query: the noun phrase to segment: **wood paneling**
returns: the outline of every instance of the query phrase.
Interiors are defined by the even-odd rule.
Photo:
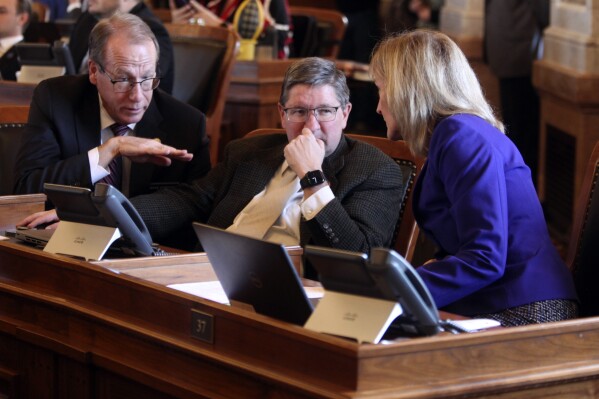
[[[541,106],[538,190],[541,200],[546,200],[549,193],[547,187],[552,176],[548,175],[548,171],[555,170],[562,167],[560,157],[549,156],[560,152],[560,148],[548,148],[552,144],[560,141],[549,140],[550,132],[558,132],[573,138],[573,156],[569,166],[572,170],[572,180],[564,187],[571,187],[563,194],[568,196],[565,201],[558,201],[557,203],[574,204],[580,189],[583,175],[588,161],[595,144],[599,139],[599,75],[590,74],[577,72],[546,61],[536,61],[533,67],[533,83],[539,92]],[[571,218],[573,209],[549,209],[549,213],[559,213]],[[567,235],[567,228],[561,226],[561,230]],[[551,226],[552,221],[548,220]]]
[[[35,84],[20,83],[8,81],[0,81],[0,105],[30,105],[34,90],[36,86]]]
[[[27,216],[33,213],[44,210],[44,205],[46,198],[45,194],[29,194],[31,195],[11,196],[0,196],[0,232],[15,228],[15,223],[21,220]]]
[[[141,260],[132,268],[125,267],[126,261],[90,263],[50,254],[14,243],[2,242],[0,246],[0,354],[8,350],[12,355],[0,357],[0,369],[18,375],[20,398],[56,397],[111,398],[117,397],[182,398],[432,398],[448,396],[519,398],[576,397],[581,394],[596,392],[599,369],[599,317],[458,335],[444,333],[431,337],[398,340],[387,345],[357,344],[167,288],[169,276],[154,258],[148,265],[158,271],[155,282],[140,278]],[[213,343],[207,343],[191,337],[191,309],[211,314],[215,323]],[[176,258],[158,258],[170,265],[170,281],[179,282],[186,269],[177,267]],[[199,268],[209,268],[200,254],[180,255],[182,264],[191,265],[195,256]]]

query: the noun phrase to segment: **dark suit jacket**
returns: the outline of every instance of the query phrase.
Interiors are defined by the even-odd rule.
[[[508,78],[528,76],[532,75],[532,63],[537,57],[542,38],[543,30],[549,23],[549,16],[550,0],[485,0],[485,36],[484,40],[485,57],[493,73],[500,78]]]
[[[43,192],[44,182],[92,188],[87,151],[100,145],[100,108],[97,88],[90,83],[87,75],[57,77],[43,81],[35,89],[30,110],[28,124],[25,130],[16,165],[16,194]],[[150,184],[189,181],[204,175],[210,169],[208,141],[205,132],[205,118],[201,112],[175,99],[158,89],[154,91],[153,98],[146,112],[134,129],[137,137],[160,138],[163,143],[187,150],[195,155],[191,163],[175,161],[168,167],[162,167],[151,164],[132,163],[129,192],[132,196],[150,192]]]
[[[172,43],[169,35],[162,23],[142,1],[133,8],[130,13],[139,17],[148,25],[156,37],[160,48],[159,63],[159,74],[161,77],[160,88],[168,93],[172,93],[174,81],[174,56]],[[89,36],[92,30],[99,21],[96,17],[87,12],[83,12],[80,16],[72,30],[69,42],[69,48],[71,52],[75,68],[78,72],[80,67],[81,63],[88,51],[88,44]]]
[[[373,247],[390,245],[399,215],[400,204],[404,192],[400,168],[392,159],[370,145],[343,137],[336,151],[326,158],[323,165],[323,170],[336,197],[310,221],[302,220],[300,225],[301,243],[367,252]],[[132,198],[132,202],[141,214],[154,238],[159,240],[195,220],[223,228],[230,226],[238,213],[251,201],[254,196],[263,190],[283,161],[283,150],[288,141],[286,135],[265,135],[233,141],[226,147],[224,161],[203,178],[192,183],[162,190],[150,195]]]
[[[0,59],[0,76],[2,80],[16,81],[16,72],[19,71],[21,66],[18,60],[17,55],[16,48],[17,47],[13,46],[8,50],[4,54]]]

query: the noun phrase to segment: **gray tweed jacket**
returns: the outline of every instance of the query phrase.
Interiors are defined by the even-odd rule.
[[[404,190],[400,168],[391,158],[370,145],[344,137],[333,154],[324,159],[323,170],[336,197],[312,220],[300,222],[301,245],[309,244],[363,252],[368,252],[373,247],[390,245],[397,220]],[[163,189],[152,194],[135,197],[132,201],[146,223],[154,239],[158,241],[175,231],[190,225],[193,220],[224,228],[230,226],[236,216],[268,183],[284,159],[283,150],[288,141],[286,135],[276,134],[240,139],[232,142],[226,147],[224,160],[205,176],[191,183]]]

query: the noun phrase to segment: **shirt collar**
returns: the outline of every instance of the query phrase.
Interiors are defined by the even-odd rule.
[[[24,39],[23,35],[8,37],[7,37],[0,39],[0,56],[1,56],[17,43],[23,41]]]

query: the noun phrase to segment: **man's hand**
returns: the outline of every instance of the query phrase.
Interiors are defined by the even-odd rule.
[[[167,145],[162,144],[159,140],[135,137],[131,136],[112,137],[99,147],[99,165],[107,169],[109,163],[117,156],[125,156],[135,162],[141,163],[148,162],[163,166],[170,166],[172,159],[183,161],[189,161],[193,158],[193,154],[189,153],[185,150],[177,149]]]
[[[59,220],[55,210],[50,210],[46,211],[43,211],[32,214],[15,224],[19,227],[35,228],[43,224],[49,225],[45,229],[56,229],[58,225]]]
[[[316,138],[308,128],[303,128],[301,134],[291,141],[284,149],[284,156],[291,168],[301,180],[308,171],[321,170],[325,154],[325,145],[323,141]]]

